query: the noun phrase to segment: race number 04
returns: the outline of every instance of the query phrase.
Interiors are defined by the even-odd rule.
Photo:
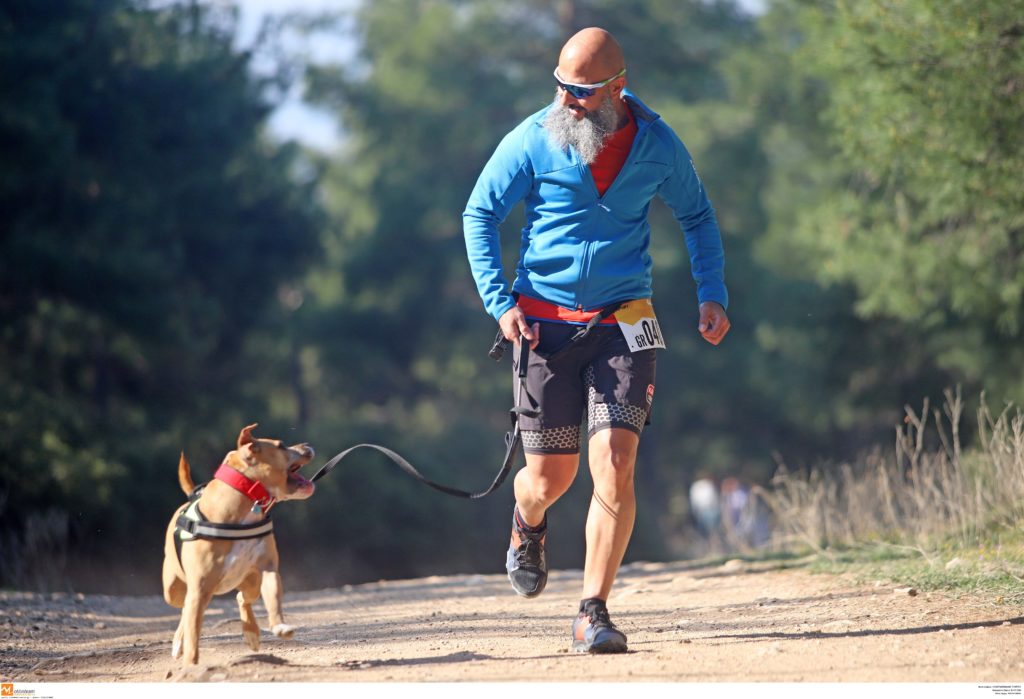
[[[649,347],[654,347],[656,343],[660,341],[660,334],[656,322],[652,322],[645,318],[641,324],[642,334],[635,334],[635,341],[638,347],[644,348]]]

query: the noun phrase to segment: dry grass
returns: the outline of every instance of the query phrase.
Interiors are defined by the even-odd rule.
[[[67,590],[68,547],[70,518],[67,512],[56,509],[48,509],[44,511],[31,513],[28,517],[23,531],[0,531],[0,580],[5,580],[15,589],[42,592]],[[0,501],[0,510],[4,504]]]
[[[859,462],[843,464],[836,469],[816,469],[807,474],[795,474],[781,466],[769,489],[760,488],[755,492],[774,514],[775,548],[787,550],[806,546],[820,552],[830,549],[877,544],[915,549],[931,562],[932,552],[941,549],[982,549],[1004,534],[1019,533],[1024,527],[1024,414],[1010,405],[994,417],[982,396],[978,416],[978,442],[969,449],[962,448],[960,434],[963,403],[959,389],[947,392],[943,410],[930,410],[927,399],[919,414],[907,406],[904,424],[896,428],[895,453],[874,452]]]

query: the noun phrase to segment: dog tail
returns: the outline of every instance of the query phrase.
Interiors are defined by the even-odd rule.
[[[178,469],[178,477],[180,486],[186,495],[191,496],[195,488],[191,475],[189,462],[183,451],[181,452]]]

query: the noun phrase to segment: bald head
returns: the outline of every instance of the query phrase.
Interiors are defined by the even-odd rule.
[[[594,84],[607,79],[623,70],[625,65],[622,49],[612,35],[603,29],[593,27],[582,30],[570,38],[561,50],[558,65],[558,74],[564,81],[580,84]]]

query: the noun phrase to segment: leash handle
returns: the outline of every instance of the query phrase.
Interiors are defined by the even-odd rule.
[[[530,348],[529,347],[529,342],[522,336],[520,336],[519,343],[519,353],[517,371],[517,375],[521,382],[524,380],[527,374]]]

